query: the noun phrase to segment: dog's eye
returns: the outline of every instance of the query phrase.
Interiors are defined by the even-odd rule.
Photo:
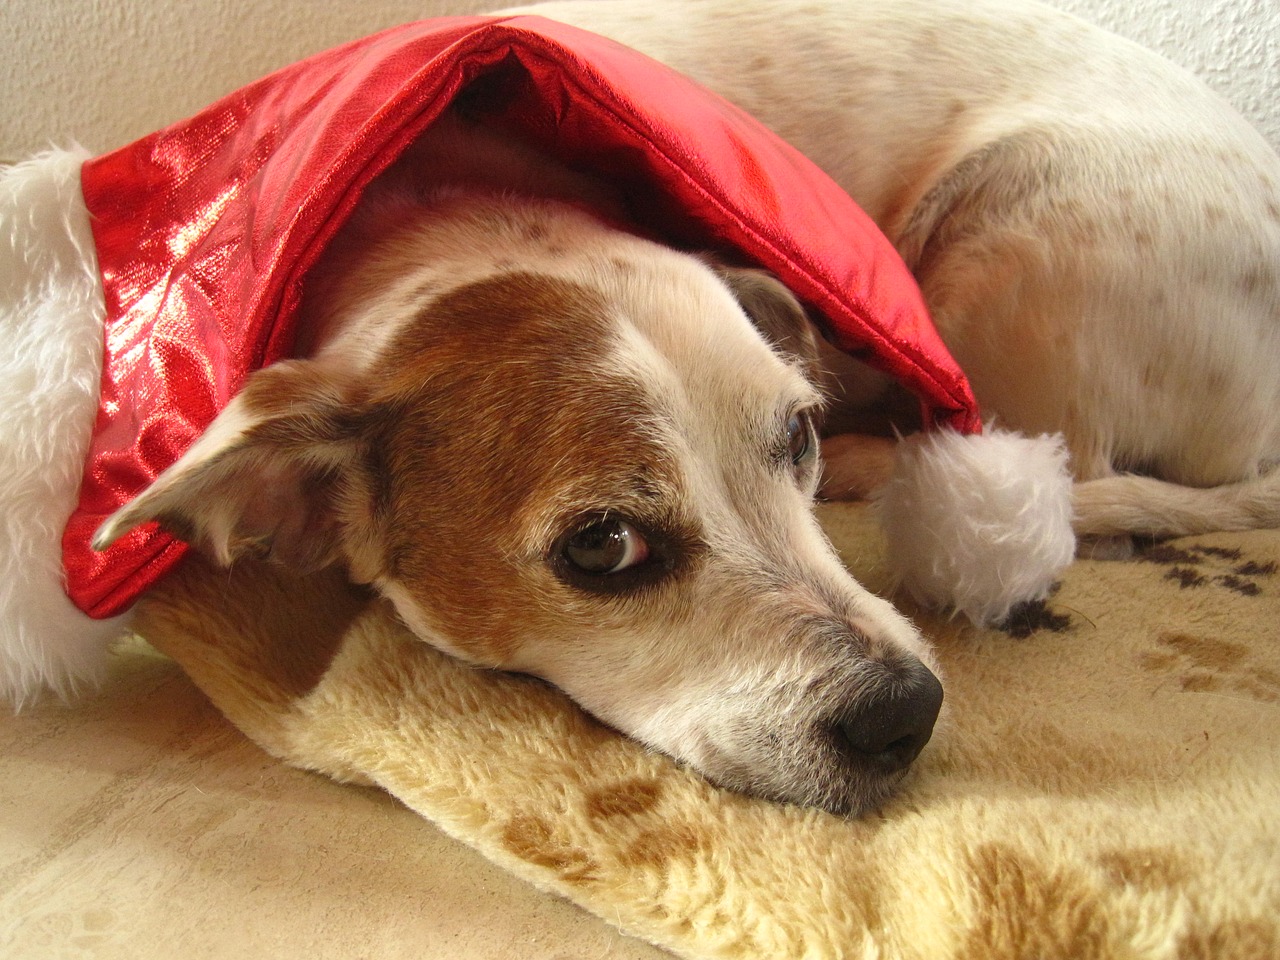
[[[619,518],[603,518],[577,531],[566,540],[562,549],[562,556],[577,572],[591,576],[607,576],[644,564],[650,556],[650,548],[643,535],[631,524]]]
[[[627,597],[653,587],[694,563],[707,547],[694,528],[671,518],[655,523],[645,523],[607,512],[582,516],[552,547],[548,561],[554,575],[569,587],[606,597]]]
[[[792,414],[786,425],[787,454],[792,465],[798,466],[810,453],[813,447],[813,428],[810,415],[803,410]]]

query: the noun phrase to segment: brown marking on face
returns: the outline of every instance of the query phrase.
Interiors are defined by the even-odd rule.
[[[556,580],[546,562],[547,537],[535,544],[530,541],[549,511],[563,510],[553,521],[566,529],[590,504],[601,509],[628,504],[668,528],[690,528],[667,514],[678,475],[669,451],[642,426],[653,419],[652,403],[635,380],[605,365],[612,349],[612,329],[602,297],[581,285],[528,273],[512,273],[467,285],[436,300],[393,342],[381,364],[388,378],[373,390],[372,406],[381,412],[368,472],[380,478],[379,503],[384,575],[406,587],[453,644],[481,663],[506,664],[525,635],[558,635],[582,598]],[[576,611],[589,624],[594,608]]]
[[[236,709],[258,709],[253,704],[284,706],[310,693],[326,673],[351,624],[370,599],[366,590],[350,584],[340,569],[331,569],[309,577],[295,578],[277,565],[247,560],[221,571],[200,554],[193,552],[159,590],[147,597],[140,609],[137,629],[167,655],[181,662],[184,668],[220,706],[232,705]],[[254,630],[238,631],[236,644],[208,645],[200,632],[165,626],[171,620],[181,625],[192,609],[218,610],[227,595],[251,599],[256,612]]]

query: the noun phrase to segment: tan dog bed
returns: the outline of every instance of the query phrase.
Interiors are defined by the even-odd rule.
[[[382,789],[506,869],[681,957],[800,958],[1198,958],[1255,960],[1280,954],[1280,532],[1269,531],[1197,537],[1167,544],[1132,562],[1074,564],[1053,600],[1013,632],[978,631],[957,621],[921,620],[938,649],[947,688],[946,718],[897,799],[880,813],[854,822],[723,793],[587,718],[557,692],[533,680],[468,669],[410,638],[381,606],[332,583],[290,584],[257,567],[222,574],[190,563],[144,606],[139,630],[151,644],[172,655],[239,729],[286,762]],[[863,505],[823,506],[821,516],[856,577],[883,588],[879,538]],[[378,857],[402,884],[414,885],[414,833],[403,820],[403,835],[385,833]],[[36,856],[17,864],[29,872],[0,887],[0,915],[13,922],[29,875],[41,867]],[[338,789],[331,816],[368,802],[365,791]],[[287,943],[263,955],[325,957],[324,943],[291,953]],[[10,922],[11,943],[33,944],[35,927]],[[359,902],[367,893],[355,874],[349,888],[329,895]],[[373,910],[346,905],[351,924]]]

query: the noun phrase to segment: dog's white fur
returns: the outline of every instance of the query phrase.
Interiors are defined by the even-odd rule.
[[[921,284],[942,337],[969,377],[985,415],[1022,433],[1064,434],[1077,480],[1076,529],[1084,535],[1179,534],[1280,524],[1280,396],[1280,159],[1234,111],[1196,79],[1147,50],[1031,0],[816,0],[801,6],[777,0],[656,0],[646,3],[564,1],[519,8],[604,34],[665,62],[732,100],[801,149],[850,193],[894,242]],[[938,548],[890,527],[890,549],[927,557]],[[839,494],[843,468],[836,458],[828,491]],[[946,468],[951,455],[941,446],[926,451]]]

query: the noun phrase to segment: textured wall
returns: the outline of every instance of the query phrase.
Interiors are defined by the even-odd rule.
[[[1250,120],[1276,149],[1280,150],[1280,2],[1276,0],[1046,0],[1051,4],[1153,49],[1196,74]]]
[[[196,110],[228,90],[306,54],[385,26],[445,11],[476,10],[501,5],[501,0],[95,0],[3,0],[0,4],[0,85],[6,104],[0,112],[0,160],[17,158],[49,145],[77,140],[95,152],[112,148]],[[1280,150],[1280,4],[1275,0],[1053,0],[1056,4],[1154,48],[1199,73],[1242,111]]]
[[[197,110],[228,91],[306,55],[394,24],[446,12],[476,10],[501,5],[487,0],[0,0],[0,89],[5,91],[5,107],[0,113],[0,159],[13,159],[55,143],[62,146],[73,139],[96,152],[114,148]]]

